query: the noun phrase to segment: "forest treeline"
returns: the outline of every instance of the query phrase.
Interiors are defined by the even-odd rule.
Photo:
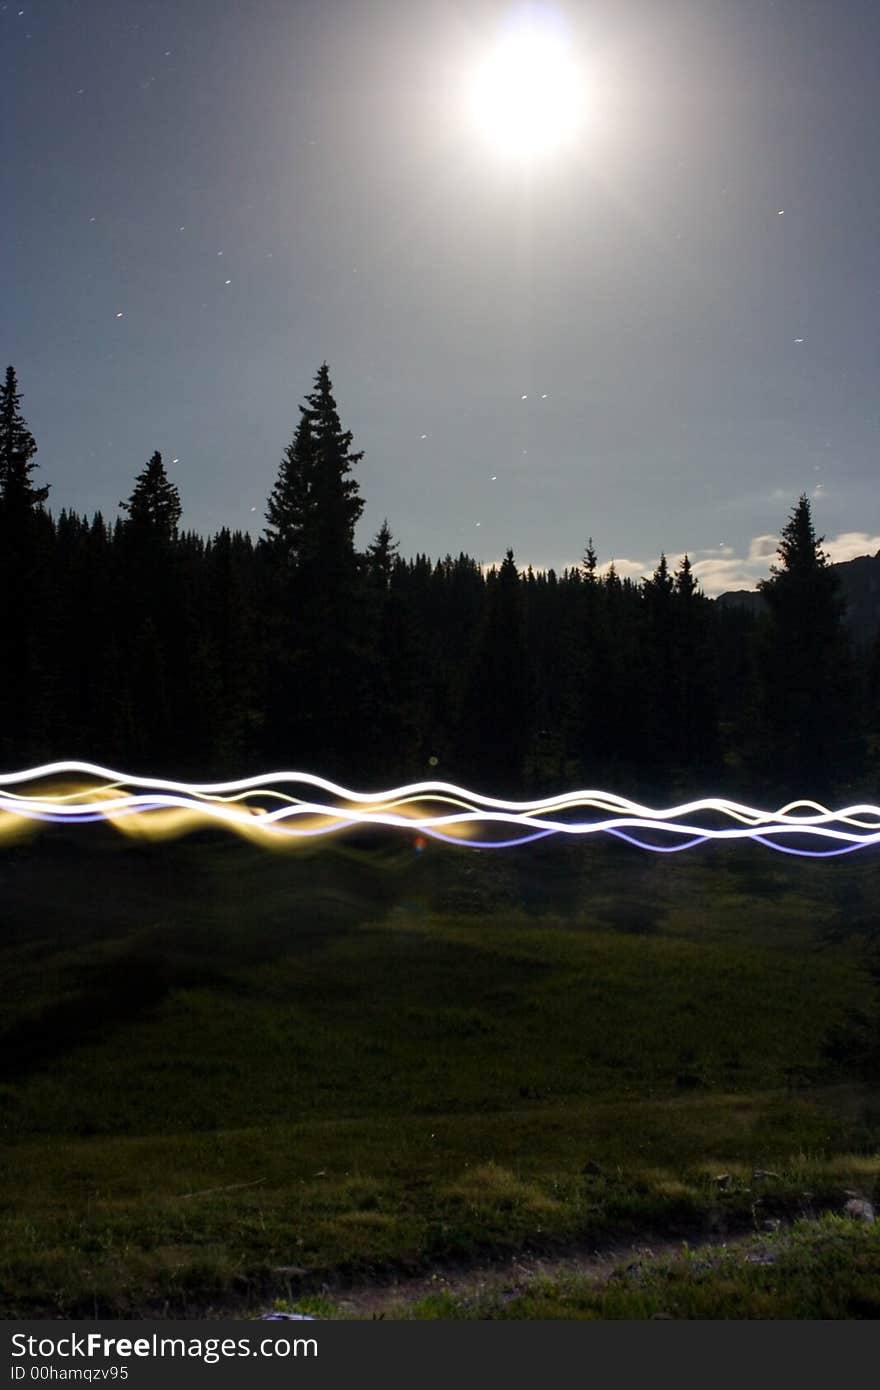
[[[766,612],[760,616],[715,604],[701,593],[686,557],[673,573],[662,555],[653,576],[638,583],[598,569],[596,550],[586,534],[583,563],[560,572],[519,571],[513,552],[486,573],[470,555],[402,558],[387,522],[363,552],[354,545],[362,505],[351,433],[342,428],[326,363],[319,369],[279,468],[259,540],[225,528],[207,539],[181,528],[181,498],[155,451],[115,520],[49,511],[13,367],[0,390],[0,759],[7,770],[66,756],[102,762],[130,771],[211,777],[298,766],[365,788],[431,776],[503,793],[554,791],[576,785],[663,796],[716,791],[814,795],[866,791],[878,767],[878,651],[852,647],[834,572],[821,549],[805,495],[795,503],[764,591]]]

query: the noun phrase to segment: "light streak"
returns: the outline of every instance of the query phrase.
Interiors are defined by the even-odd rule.
[[[801,857],[819,858],[850,853],[880,843],[880,805],[858,804],[834,811],[813,800],[794,800],[775,811],[762,810],[723,798],[708,797],[657,809],[602,790],[580,790],[525,802],[486,796],[445,781],[422,781],[378,792],[357,792],[312,773],[287,771],[222,782],[192,784],[160,778],[133,776],[86,762],[63,761],[0,775],[0,839],[13,837],[40,823],[81,826],[102,821],[131,836],[160,840],[215,825],[267,846],[288,846],[362,826],[377,826],[475,849],[498,849],[525,845],[555,835],[577,837],[608,835],[654,853],[676,853],[713,842],[750,840],[777,851]]]

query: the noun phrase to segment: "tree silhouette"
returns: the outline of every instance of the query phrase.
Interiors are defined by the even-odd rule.
[[[487,578],[486,613],[468,693],[461,747],[464,758],[479,770],[488,785],[495,785],[515,792],[521,783],[527,740],[527,677],[525,659],[522,587],[512,549],[508,549],[500,568],[491,570]]]
[[[175,539],[182,511],[178,488],[169,479],[163,464],[161,453],[156,451],[137,478],[135,487],[128,501],[119,504],[127,514],[127,526],[129,530],[158,540],[171,541]]]
[[[20,411],[21,396],[14,369],[10,364],[7,368],[4,384],[0,387],[0,504],[3,512],[13,524],[31,510],[42,505],[48,497],[49,486],[34,487],[30,476],[38,465],[33,461],[37,445]]]
[[[312,495],[312,475],[314,467],[314,441],[311,430],[311,420],[306,407],[300,407],[302,414],[293,439],[284,453],[277,478],[267,503],[265,537],[284,566],[290,570],[301,563],[306,553]]]
[[[314,759],[348,772],[358,751],[360,714],[366,702],[368,624],[365,611],[366,596],[361,563],[354,546],[354,529],[364,506],[352,471],[363,455],[352,450],[352,434],[341,425],[326,361],[318,370],[312,392],[306,398],[292,444],[286,452],[267,506],[266,544],[270,558],[270,589],[274,613],[270,625],[268,738],[275,753]]]
[[[35,487],[32,481],[37,445],[20,411],[21,396],[13,366],[8,367],[0,393],[0,671],[0,744],[7,756],[37,753],[54,722],[53,703],[58,703],[48,664],[57,619],[51,607],[54,530],[44,506],[49,486]]]
[[[852,654],[843,622],[844,605],[840,597],[838,581],[814,529],[809,499],[802,493],[783,530],[778,549],[779,563],[771,566],[771,577],[759,585],[769,609],[760,663],[763,724],[766,743],[762,753],[793,795],[807,786],[829,787],[851,769],[859,751],[854,739]]]
[[[594,584],[597,582],[597,554],[593,542],[593,537],[589,536],[588,543],[582,561],[582,566],[584,577],[589,583]]]
[[[701,592],[686,553],[674,576],[673,611],[673,642],[674,666],[671,696],[673,704],[674,755],[691,787],[696,780],[704,790],[708,776],[714,776],[719,765],[717,662],[714,658],[710,629],[709,603]]]
[[[186,751],[194,718],[192,710],[203,694],[193,679],[193,664],[197,650],[187,588],[183,544],[177,532],[182,510],[178,489],[168,478],[159,452],[155,451],[138,476],[129,500],[119,504],[125,515],[115,541],[118,580],[115,602],[126,693],[123,701],[126,753],[146,765],[168,758],[178,759]]]
[[[699,591],[699,586],[693,573],[689,556],[685,554],[674,576],[674,590],[676,597],[686,603],[690,601]]]
[[[386,517],[366,552],[367,572],[379,593],[386,594],[390,588],[391,577],[399,547],[393,537]]]
[[[351,434],[341,423],[326,363],[316,373],[267,504],[264,539],[223,531],[209,540],[180,530],[181,496],[154,452],[113,524],[63,511],[55,521],[44,505],[48,489],[34,485],[36,443],[23,416],[13,368],[0,390],[0,751],[7,766],[80,753],[112,764],[231,775],[244,764],[303,766],[346,780],[370,779],[378,785],[435,774],[515,794],[526,787],[538,794],[575,785],[621,785],[642,796],[703,792],[732,780],[732,794],[831,794],[851,782],[870,736],[875,769],[880,753],[880,648],[851,649],[838,585],[803,495],[786,524],[764,593],[764,615],[713,603],[702,594],[686,555],[673,574],[664,553],[651,577],[638,584],[611,569],[601,578],[592,537],[578,566],[519,574],[512,551],[487,574],[471,556],[401,559],[387,519],[361,555],[354,532],[362,511]]]
[[[292,442],[286,450],[266,509],[266,539],[280,551],[288,564],[301,570],[316,567],[326,573],[339,564],[350,571],[354,563],[354,531],[364,506],[352,469],[364,455],[351,449],[352,433],[342,429],[326,361],[318,370],[312,391],[300,407],[301,417]]]
[[[673,690],[675,665],[673,605],[675,584],[669,569],[666,556],[663,552],[652,577],[643,581],[644,656],[647,685],[642,724],[643,757],[659,770],[664,769],[675,755],[675,717],[673,705]]]

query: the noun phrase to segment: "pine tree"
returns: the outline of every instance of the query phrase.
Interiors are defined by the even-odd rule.
[[[671,598],[674,588],[674,580],[669,571],[668,562],[665,553],[661,553],[660,561],[650,580],[644,580],[644,589],[649,602],[665,608]]]
[[[692,785],[696,774],[702,787],[706,785],[706,776],[716,770],[720,759],[717,666],[713,653],[710,607],[693,573],[689,556],[685,554],[674,576],[673,625],[674,673],[673,677],[674,743],[675,758]]]
[[[269,621],[270,634],[268,739],[272,756],[306,758],[314,765],[351,774],[353,763],[362,746],[362,717],[366,696],[369,632],[362,562],[354,547],[354,532],[364,504],[351,471],[363,456],[352,449],[352,433],[342,429],[326,362],[316,374],[313,390],[306,398],[294,439],[285,455],[267,507],[266,547],[269,553],[273,611]]]
[[[114,537],[117,583],[113,604],[123,625],[118,644],[123,671],[119,728],[131,756],[140,759],[173,759],[176,764],[187,750],[190,671],[194,645],[189,617],[190,605],[183,552],[185,539],[178,536],[181,507],[178,489],[168,478],[159,452],[154,452],[138,477],[129,500],[119,504],[125,514]]]
[[[644,694],[642,703],[641,736],[644,742],[644,759],[666,778],[671,757],[674,753],[675,722],[673,704],[674,663],[673,638],[673,609],[674,581],[669,569],[666,556],[663,552],[652,577],[644,580],[642,585],[644,626],[643,647],[644,654],[643,667]]]
[[[55,539],[52,519],[43,507],[49,487],[35,487],[32,481],[37,445],[19,409],[21,398],[14,370],[10,365],[0,389],[0,673],[0,748],[5,760],[22,761],[43,755],[53,717],[49,707],[56,663],[53,648],[56,620],[52,608],[52,553]]]
[[[277,479],[267,504],[265,536],[284,555],[288,565],[303,570],[316,567],[326,572],[340,565],[350,570],[355,561],[354,531],[364,506],[351,471],[364,455],[351,449],[352,433],[342,429],[326,362],[318,369],[313,389],[300,409],[302,415],[291,445],[286,449]]]
[[[350,476],[352,469],[363,458],[363,452],[352,452],[352,432],[342,430],[326,361],[318,371],[313,391],[307,398],[311,432],[314,443],[314,462],[311,480],[312,508],[314,529],[308,538],[311,542],[306,558],[315,561],[323,568],[337,564],[350,568],[355,563],[354,532],[364,506],[356,479]]]
[[[514,792],[520,788],[527,747],[527,681],[525,663],[522,587],[512,549],[508,549],[499,570],[491,570],[487,580],[486,613],[466,702],[460,749],[468,765],[461,770],[466,778],[478,773],[490,787]]]
[[[386,517],[380,529],[367,549],[365,563],[368,592],[366,596],[365,663],[363,674],[365,685],[365,715],[370,731],[369,748],[365,749],[364,772],[380,779],[393,767],[399,774],[401,754],[412,754],[412,739],[404,736],[408,702],[402,678],[402,663],[400,608],[391,584],[398,564],[397,548]]]
[[[137,478],[135,487],[128,502],[121,502],[120,506],[127,514],[126,528],[160,540],[175,541],[182,510],[178,488],[169,480],[160,454],[157,450]]]
[[[844,604],[840,596],[838,581],[813,527],[809,499],[802,493],[783,531],[778,549],[779,563],[771,566],[771,577],[759,586],[768,606],[768,619],[761,656],[762,705],[765,745],[760,752],[792,794],[814,794],[813,789],[828,789],[852,771],[860,752],[855,735],[852,652],[843,622]]]
[[[37,445],[20,411],[21,396],[14,369],[10,364],[7,369],[4,383],[0,388],[0,504],[5,515],[13,521],[43,504],[48,496],[49,486],[34,487],[30,476],[38,465],[32,461],[37,451]]]
[[[588,544],[583,557],[582,566],[584,576],[589,583],[594,584],[597,582],[597,555],[594,548],[592,535],[588,540]]]
[[[376,588],[383,593],[387,593],[390,587],[391,575],[398,550],[398,544],[394,540],[386,517],[383,521],[382,526],[367,550],[367,570]]]
[[[677,571],[674,576],[674,591],[677,598],[683,601],[687,602],[699,592],[698,582],[693,574],[691,563],[687,554],[685,554]]]
[[[302,414],[292,442],[285,451],[274,486],[267,503],[265,537],[279,555],[283,557],[285,567],[292,568],[302,561],[306,552],[312,495],[312,477],[314,466],[314,442],[311,431],[311,419],[305,408],[300,406]]]
[[[801,494],[782,533],[777,552],[782,563],[770,565],[771,579],[760,582],[759,588],[772,607],[777,605],[787,592],[791,592],[799,583],[818,581],[827,598],[836,592],[836,579],[829,572],[829,557],[821,548],[825,537],[817,537],[813,524],[810,504],[806,494]],[[835,597],[832,604],[838,616],[842,615],[842,607]]]

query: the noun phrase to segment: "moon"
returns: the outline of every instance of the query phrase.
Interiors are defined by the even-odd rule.
[[[507,35],[477,70],[473,88],[473,111],[477,126],[491,145],[507,156],[532,157],[555,149],[567,143],[577,131],[582,118],[583,96],[581,79],[569,47],[561,36],[530,25]]]

